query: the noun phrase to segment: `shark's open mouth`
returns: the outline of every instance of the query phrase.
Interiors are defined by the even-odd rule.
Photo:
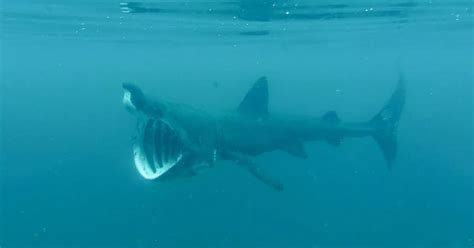
[[[152,180],[158,178],[180,162],[183,156],[182,144],[177,132],[171,126],[160,120],[150,118],[139,123],[138,134],[133,147],[135,165],[138,171],[145,179]]]

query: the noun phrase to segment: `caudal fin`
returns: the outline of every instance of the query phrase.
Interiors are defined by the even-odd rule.
[[[403,75],[400,73],[397,87],[386,105],[382,108],[378,114],[374,116],[370,122],[374,129],[373,137],[381,149],[389,169],[392,167],[397,153],[397,146],[396,133],[399,120],[405,103],[406,91],[404,79]]]

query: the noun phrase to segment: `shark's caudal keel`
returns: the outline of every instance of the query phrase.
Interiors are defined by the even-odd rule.
[[[262,77],[254,84],[238,107],[236,111],[219,115],[211,115],[203,111],[184,105],[152,100],[137,87],[131,84],[124,84],[123,102],[126,108],[138,118],[137,134],[133,146],[134,161],[137,169],[141,176],[150,180],[171,178],[194,175],[198,169],[210,167],[218,160],[227,160],[233,162],[267,185],[276,190],[283,190],[282,183],[271,176],[249,158],[249,157],[276,150],[283,150],[294,156],[304,158],[308,156],[304,147],[304,142],[319,140],[324,140],[333,145],[339,145],[344,137],[374,137],[381,150],[390,169],[394,162],[397,148],[395,133],[405,101],[405,89],[403,80],[401,76],[397,88],[388,102],[370,121],[361,123],[350,123],[342,122],[334,111],[330,111],[319,118],[285,118],[272,115],[268,113],[268,84],[266,78]]]

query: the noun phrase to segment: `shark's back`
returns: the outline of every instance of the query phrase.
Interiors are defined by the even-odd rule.
[[[255,82],[253,86],[247,93],[235,112],[226,114],[224,117],[218,119],[218,128],[224,144],[225,149],[249,155],[257,155],[279,149],[287,150],[287,146],[294,144],[296,141],[292,132],[295,123],[289,119],[282,118],[269,114],[268,106],[269,96],[268,84],[266,77],[261,77]]]

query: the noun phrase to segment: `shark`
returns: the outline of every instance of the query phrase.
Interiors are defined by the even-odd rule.
[[[184,104],[167,101],[149,96],[133,83],[123,83],[123,100],[124,107],[137,118],[136,134],[133,139],[133,158],[136,169],[142,177],[148,180],[166,181],[170,179],[197,175],[200,170],[213,167],[220,161],[230,161],[247,171],[257,179],[277,191],[283,190],[283,183],[254,161],[255,157],[264,153],[280,150],[304,160],[308,157],[304,144],[308,142],[322,141],[334,146],[339,146],[344,138],[373,138],[380,149],[387,166],[391,169],[396,159],[397,149],[396,131],[405,102],[406,90],[404,76],[400,75],[394,91],[385,105],[370,120],[362,122],[343,122],[335,111],[329,111],[321,116],[313,117],[299,117],[269,113],[269,90],[267,77],[262,76],[254,83],[238,106],[231,111],[216,114]]]

